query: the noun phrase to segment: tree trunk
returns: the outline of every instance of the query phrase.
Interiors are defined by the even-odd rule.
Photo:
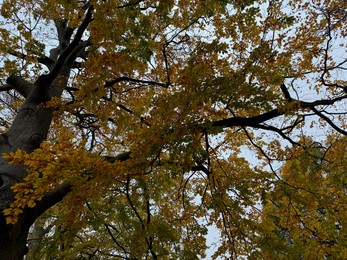
[[[32,225],[38,216],[57,203],[71,190],[71,185],[67,182],[63,184],[55,190],[45,195],[37,204],[34,208],[27,208],[21,213],[18,221],[14,224],[6,224],[6,219],[3,214],[3,210],[9,207],[14,198],[14,194],[10,188],[15,184],[22,181],[27,175],[26,169],[22,166],[18,165],[8,164],[6,160],[2,158],[4,154],[17,151],[19,149],[29,153],[40,147],[41,142],[46,139],[53,116],[53,109],[45,108],[41,105],[53,97],[60,97],[68,82],[69,76],[77,57],[83,53],[90,42],[82,41],[82,37],[87,27],[92,20],[92,7],[89,7],[83,20],[80,27],[76,28],[76,32],[73,39],[71,39],[73,29],[67,27],[65,22],[56,22],[57,31],[59,40],[59,46],[51,50],[51,56],[42,59],[42,63],[49,69],[49,73],[38,77],[35,83],[30,83],[18,76],[10,76],[7,80],[7,85],[0,90],[5,90],[14,89],[23,96],[25,100],[8,131],[0,136],[0,259],[9,260],[22,259],[27,252],[27,238],[30,226]]]
[[[18,260],[23,259],[23,257],[27,252],[26,242],[28,233],[30,226],[21,218],[16,224],[12,225],[7,225],[5,219],[2,213],[0,216],[0,253],[1,259],[8,260]]]
[[[26,101],[21,108],[8,132],[2,135],[0,141],[0,154],[3,155],[4,153],[13,152],[19,149],[29,153],[38,148],[41,142],[46,138],[53,113],[51,109],[44,109],[37,106],[40,103],[35,95],[35,89],[38,86],[34,86],[33,95],[28,96]],[[34,210],[30,209],[24,211],[16,224],[6,224],[5,217],[1,211],[0,218],[0,253],[1,259],[11,260],[14,259],[22,259],[26,251],[26,241],[29,229],[33,222]],[[0,210],[2,211],[9,207],[14,198],[11,186],[20,181],[27,175],[25,168],[21,166],[8,164],[5,159],[1,158],[0,161]]]

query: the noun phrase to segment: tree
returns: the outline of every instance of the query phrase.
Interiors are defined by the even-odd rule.
[[[88,258],[160,259],[171,258],[196,259],[205,255],[207,229],[212,226],[221,231],[215,256],[261,258],[269,258],[275,251],[279,257],[291,250],[291,243],[304,246],[309,242],[311,249],[323,245],[320,235],[307,234],[307,228],[297,228],[307,222],[302,217],[318,219],[328,211],[326,219],[315,226],[331,241],[322,255],[339,257],[345,241],[345,222],[333,218],[334,213],[345,208],[345,173],[344,152],[346,81],[342,73],[346,70],[346,2],[341,0],[301,1],[250,0],[206,1],[58,0],[3,0],[1,7],[1,78],[6,79],[2,87],[0,187],[0,255],[5,259],[21,259],[27,252],[27,238],[31,258],[47,258],[51,255],[69,259]],[[322,146],[319,157],[328,171],[314,173],[317,178],[304,177],[314,168],[316,153],[309,153],[317,142],[326,144],[330,151],[338,151],[339,168]],[[255,167],[239,154],[246,149],[255,152],[258,163]],[[286,202],[289,198],[298,212],[287,226],[283,224],[291,209]],[[277,162],[287,162],[280,173],[275,167]],[[317,200],[309,195],[316,192],[327,199]],[[339,195],[333,196],[331,187],[338,187]],[[297,162],[306,152],[308,159]]]
[[[328,148],[319,143],[312,142],[312,140],[306,140],[307,148],[296,152],[297,156],[282,168],[282,182],[275,183],[275,187],[266,199],[263,209],[263,216],[264,226],[271,227],[271,233],[266,230],[262,233],[263,243],[262,247],[264,255],[276,255],[276,259],[285,259],[289,256],[297,256],[294,258],[311,259],[343,259],[346,255],[346,226],[344,214],[346,206],[346,157],[345,153],[346,139],[335,139],[330,137]],[[268,242],[275,241],[275,243]]]

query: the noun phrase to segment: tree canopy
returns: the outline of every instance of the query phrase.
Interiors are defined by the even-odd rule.
[[[0,240],[0,255],[21,232],[20,254],[7,259],[19,259],[26,253],[23,246],[28,245],[27,259],[152,259],[199,259],[205,257],[209,245],[206,240],[211,229],[219,235],[212,246],[213,258],[240,259],[344,259],[347,254],[347,231],[345,213],[347,209],[346,129],[347,95],[347,2],[342,0],[283,1],[277,0],[211,0],[197,1],[175,0],[160,1],[150,0],[2,0],[0,12],[0,78],[2,82],[0,97],[0,152],[3,158],[0,162],[0,226],[6,233]]]

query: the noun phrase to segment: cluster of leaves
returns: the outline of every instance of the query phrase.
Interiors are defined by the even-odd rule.
[[[346,255],[346,233],[346,219],[344,215],[347,206],[346,185],[347,176],[346,165],[346,139],[330,137],[330,148],[326,149],[320,143],[308,142],[307,149],[300,149],[296,152],[295,157],[282,168],[282,180],[275,183],[272,191],[267,196],[263,209],[262,224],[265,230],[262,235],[262,247],[264,256],[270,257],[275,254],[277,258],[282,259],[292,256],[299,258],[310,259],[314,258],[343,259]]]
[[[40,201],[45,194],[52,191],[60,185],[66,180],[72,183],[83,183],[94,177],[96,170],[106,173],[112,172],[116,175],[122,175],[125,166],[118,161],[112,164],[108,163],[104,158],[97,157],[80,148],[85,146],[82,144],[71,143],[68,139],[59,143],[55,143],[53,146],[46,142],[42,143],[40,148],[29,154],[20,150],[4,155],[10,164],[22,165],[28,169],[28,174],[22,182],[15,184],[12,188],[15,193],[15,201],[10,205],[12,206],[4,211],[7,216],[7,223],[15,224],[20,213],[27,207],[31,208],[35,207],[37,202]],[[78,187],[84,190],[85,195],[91,196],[85,186],[81,185]],[[101,177],[104,182],[108,183],[106,176]],[[78,205],[78,199],[75,204]],[[89,187],[88,189],[94,190]]]
[[[344,105],[346,85],[339,73],[345,69],[346,55],[337,51],[346,48],[346,2],[341,0],[308,1],[240,0],[221,1],[153,0],[143,1],[99,0],[83,1],[51,0],[4,0],[1,7],[0,52],[5,62],[0,76],[17,73],[30,81],[48,69],[57,44],[63,49],[65,43],[60,31],[71,29],[71,34],[82,23],[88,8],[93,18],[83,36],[85,49],[72,66],[69,80],[62,97],[55,97],[41,107],[55,110],[55,116],[47,141],[32,153],[17,151],[4,156],[9,162],[27,167],[28,175],[12,188],[17,195],[10,208],[5,210],[8,223],[15,223],[24,209],[37,206],[46,195],[63,185],[71,185],[71,190],[61,203],[46,213],[34,228],[45,230],[37,239],[43,241],[32,255],[32,259],[43,259],[53,255],[64,259],[120,257],[126,259],[166,258],[195,259],[205,256],[207,231],[211,226],[219,230],[219,237],[214,257],[279,259],[296,255],[310,259],[314,251],[317,257],[342,257],[346,243],[346,225],[343,215],[346,206],[345,139],[333,134],[325,134],[327,150],[304,137],[310,134],[304,123],[308,122],[325,130],[328,124],[341,135],[346,135]],[[246,147],[258,158],[260,166],[254,167],[240,155]],[[273,168],[274,161],[287,161],[280,172]],[[3,109],[10,109],[3,101]],[[341,107],[333,107],[338,101]]]

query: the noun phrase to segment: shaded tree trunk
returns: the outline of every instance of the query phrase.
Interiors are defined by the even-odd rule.
[[[81,40],[84,33],[88,25],[92,20],[92,8],[90,7],[86,13],[85,19],[77,29],[72,40],[71,37],[74,30],[68,27],[65,22],[56,22],[59,44],[56,48],[51,50],[50,57],[40,58],[40,62],[47,66],[49,73],[38,77],[35,83],[30,83],[18,76],[10,76],[7,80],[7,85],[3,86],[0,91],[13,89],[20,93],[25,99],[9,130],[0,136],[0,156],[6,153],[17,151],[19,149],[29,153],[40,147],[40,144],[46,139],[53,116],[53,109],[45,108],[41,105],[53,97],[60,97],[68,82],[69,76],[77,57],[84,53],[89,43]],[[6,224],[6,219],[3,214],[3,210],[9,207],[14,198],[14,194],[10,187],[23,180],[27,174],[26,170],[23,166],[8,164],[5,159],[0,158],[0,258],[8,260],[22,259],[27,252],[27,238],[30,227],[39,216],[62,199],[71,189],[70,183],[64,183],[55,190],[45,195],[37,204],[34,208],[26,209],[20,216],[17,224]]]
[[[23,257],[27,252],[26,242],[30,226],[29,223],[25,223],[24,218],[20,220],[14,225],[7,225],[4,217],[1,213],[0,220],[0,249],[1,259],[14,260],[23,259]]]
[[[13,152],[19,149],[29,153],[40,146],[41,142],[46,139],[53,113],[52,109],[45,109],[37,106],[48,99],[48,92],[41,89],[41,86],[31,84],[18,77],[11,76],[8,80],[8,84],[22,93],[26,100],[19,111],[10,128],[6,133],[0,136],[0,154]],[[3,214],[0,215],[0,254],[3,259],[21,259],[26,251],[26,240],[29,229],[33,222],[34,210],[25,210],[17,223],[8,225]],[[21,166],[8,164],[5,159],[0,158],[0,207],[1,211],[8,207],[13,200],[14,195],[10,187],[14,184],[21,181],[27,174],[25,168]]]

